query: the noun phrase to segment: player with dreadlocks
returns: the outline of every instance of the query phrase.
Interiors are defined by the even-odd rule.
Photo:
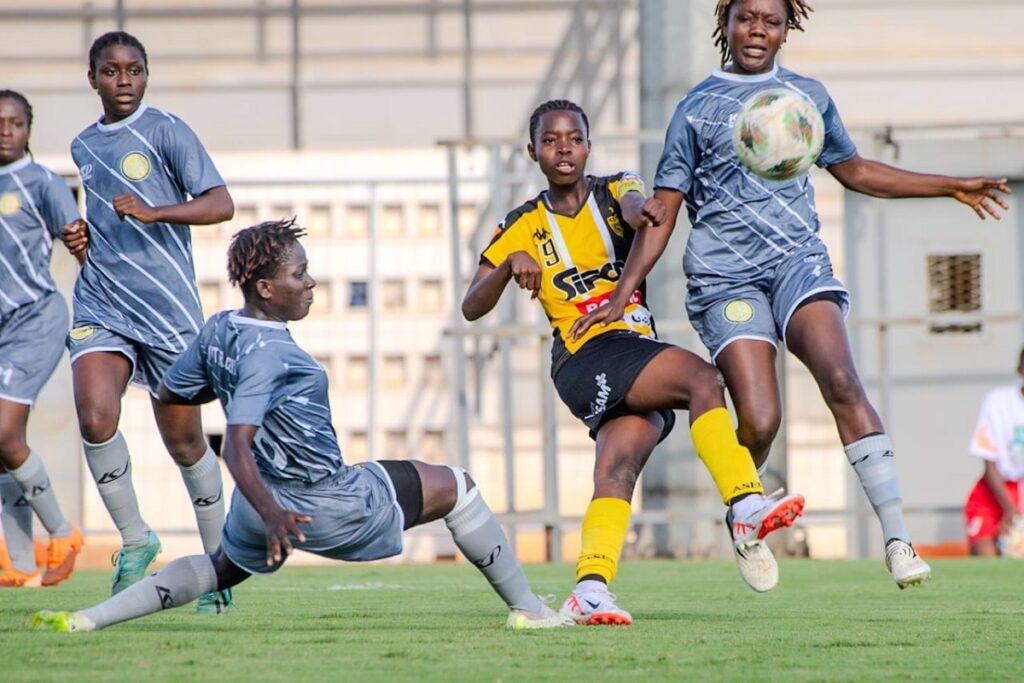
[[[557,613],[534,595],[504,533],[469,475],[462,469],[409,460],[380,460],[353,466],[344,462],[331,421],[327,376],[323,368],[294,342],[286,323],[304,318],[310,310],[315,282],[309,273],[305,250],[298,240],[306,232],[291,220],[262,223],[239,232],[229,244],[228,278],[242,289],[244,304],[240,310],[216,313],[205,323],[197,338],[167,372],[159,391],[161,402],[194,405],[219,399],[228,419],[222,454],[237,486],[223,530],[223,545],[212,554],[181,558],[101,604],[78,612],[40,612],[33,617],[33,629],[60,631],[92,630],[190,602],[206,592],[227,590],[254,574],[270,574],[281,567],[294,547],[337,560],[366,561],[397,555],[403,549],[402,530],[443,518],[460,550],[482,573],[510,610],[506,624],[516,630],[571,626],[573,621]]]
[[[657,340],[643,282],[634,287],[626,309],[615,319],[575,340],[568,332],[578,319],[604,303],[619,276],[638,227],[663,222],[665,210],[658,199],[645,197],[643,180],[629,171],[599,178],[585,173],[590,146],[588,117],[579,106],[564,99],[542,103],[530,118],[528,153],[548,179],[548,189],[509,213],[480,257],[479,267],[462,303],[465,318],[474,320],[491,311],[512,279],[540,302],[553,328],[551,377],[563,402],[588,427],[595,442],[594,491],[583,520],[575,587],[562,606],[562,613],[585,625],[631,625],[633,615],[619,606],[608,588],[618,571],[618,562],[629,526],[634,486],[653,449],[674,427],[676,409],[689,410],[690,430],[699,456],[711,474],[724,502],[747,529],[734,540],[741,547],[793,522],[803,509],[803,496],[765,496],[748,451],[738,443],[725,403],[721,377],[715,368],[691,352]]]
[[[854,365],[843,318],[849,306],[849,293],[833,275],[830,260],[821,236],[812,187],[806,174],[786,181],[766,181],[743,168],[731,146],[732,127],[742,103],[754,93],[769,87],[787,87],[813,102],[824,118],[826,134],[818,165],[828,170],[845,188],[877,197],[952,197],[972,208],[980,218],[1000,216],[997,207],[1008,208],[999,193],[1010,192],[1005,179],[961,178],[913,173],[860,157],[831,98],[821,83],[778,66],[776,58],[790,30],[800,30],[812,7],[803,0],[719,0],[716,9],[715,44],[722,50],[722,67],[688,93],[672,117],[655,181],[655,196],[666,206],[666,222],[652,228],[641,228],[610,305],[582,320],[573,333],[584,335],[591,325],[620,315],[634,289],[663,252],[685,200],[692,227],[683,262],[688,290],[686,311],[724,377],[737,411],[739,441],[749,448],[758,466],[762,468],[781,422],[781,405],[775,367],[776,345],[779,340],[810,370],[835,420],[847,456],[882,525],[886,566],[900,589],[930,579],[930,567],[914,552],[904,521],[891,441],[867,397]],[[775,562],[766,544],[746,548],[750,554]],[[773,585],[745,575],[754,590],[769,590]],[[727,516],[728,528],[735,534],[734,520]]]

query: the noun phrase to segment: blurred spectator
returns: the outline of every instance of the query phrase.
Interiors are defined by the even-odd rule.
[[[1020,482],[1024,479],[1024,382],[997,388],[988,392],[982,402],[977,423],[969,447],[969,452],[983,461],[983,474],[969,494],[964,511],[970,554],[981,556],[994,556],[1008,550],[1021,520]],[[1024,380],[1024,348],[1018,361],[1017,374]]]

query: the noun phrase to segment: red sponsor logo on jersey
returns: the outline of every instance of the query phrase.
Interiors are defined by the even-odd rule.
[[[612,290],[601,295],[591,298],[579,303],[575,304],[581,315],[585,315],[595,310],[606,303],[612,294]],[[631,296],[627,305],[643,305],[641,292],[637,289]]]

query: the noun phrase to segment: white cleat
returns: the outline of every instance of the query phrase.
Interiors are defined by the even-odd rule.
[[[919,585],[931,579],[931,568],[916,552],[910,544],[898,539],[892,539],[886,544],[885,553],[885,562],[893,578],[901,590],[914,585]]]
[[[616,625],[627,626],[632,624],[631,614],[617,606],[615,596],[608,591],[592,591],[580,594],[573,591],[566,599],[561,608],[560,613],[580,625]]]
[[[763,504],[742,519],[734,517],[732,508],[727,512],[726,522],[732,541],[734,555],[741,577],[756,592],[768,592],[778,584],[778,565],[771,550],[763,539],[771,532],[791,526],[804,510],[804,497],[798,494],[782,495],[784,491],[780,489],[769,496],[761,496]]]
[[[511,609],[505,626],[511,630],[530,630],[569,627],[576,625],[573,620],[555,611],[545,603],[554,596],[545,599],[541,598],[541,610],[537,612],[530,612],[525,610]]]

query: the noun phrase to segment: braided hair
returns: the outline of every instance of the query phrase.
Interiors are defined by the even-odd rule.
[[[145,48],[142,44],[135,36],[123,31],[114,31],[105,33],[94,40],[90,48],[88,57],[90,71],[95,72],[98,60],[103,50],[108,47],[114,45],[121,45],[136,48],[141,54],[146,71],[148,72],[148,57]]]
[[[292,247],[306,232],[304,228],[296,225],[296,217],[290,219],[263,222],[257,225],[243,229],[233,236],[228,249],[228,275],[230,283],[239,286],[247,300],[251,294],[256,281],[273,277],[279,265],[286,260]]]
[[[729,58],[729,52],[728,39],[726,33],[730,9],[735,0],[718,0],[715,12],[716,22],[716,27],[712,35],[715,40],[714,44],[720,49],[722,66],[726,64]],[[807,19],[813,9],[806,0],[783,0],[787,14],[786,29],[803,31],[802,19]]]
[[[25,111],[29,130],[30,132],[33,121],[33,109],[26,97],[21,93],[13,90],[5,89],[0,89],[0,99],[12,99],[21,103]],[[28,143],[26,140],[25,150],[26,154],[31,154]]]
[[[570,100],[560,99],[554,99],[543,103],[536,108],[530,116],[529,125],[529,138],[532,143],[540,126],[540,119],[545,114],[554,111],[566,111],[580,114],[586,127],[585,134],[589,139],[589,132],[590,126],[588,118],[586,114],[580,106]]]

